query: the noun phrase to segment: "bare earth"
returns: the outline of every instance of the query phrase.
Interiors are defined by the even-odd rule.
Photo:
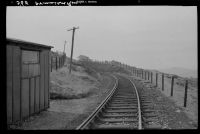
[[[57,129],[74,129],[84,121],[88,116],[101,102],[105,98],[107,94],[114,85],[114,79],[111,77],[106,75],[102,75],[100,80],[98,81],[94,78],[86,74],[80,67],[78,71],[72,71],[72,75],[68,75],[68,68],[64,67],[57,71],[54,70],[51,74],[51,80],[52,88],[50,92],[54,92],[56,91],[66,95],[70,99],[62,99],[50,100],[50,108],[38,114],[31,117],[21,124],[13,127],[13,129],[36,130],[43,130],[43,129],[47,130],[52,129],[50,130]],[[79,94],[87,94],[87,96],[83,96],[82,99]],[[89,95],[88,92],[92,92]]]

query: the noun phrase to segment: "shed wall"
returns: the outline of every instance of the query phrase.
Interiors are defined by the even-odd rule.
[[[11,44],[7,45],[7,58],[6,56],[7,64],[7,124],[11,124],[24,119],[35,113],[37,113],[49,107],[49,66],[49,58],[50,58],[48,49],[41,49],[39,59],[40,57],[40,75],[34,77],[26,78],[22,78],[22,53],[21,55],[22,50],[20,46],[15,45]]]

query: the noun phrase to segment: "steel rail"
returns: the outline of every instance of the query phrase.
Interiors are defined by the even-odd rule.
[[[118,79],[115,77],[117,76],[111,75],[116,81],[114,86],[112,90],[109,94],[102,102],[93,112],[91,115],[90,113],[90,115],[87,119],[83,121],[84,122],[80,124],[76,129],[77,130],[84,129],[93,119],[94,121],[94,119],[96,116],[102,109],[108,101],[112,96],[116,89],[118,85]]]
[[[134,83],[128,78],[127,78],[132,84],[134,87],[136,94],[137,98],[138,102],[137,100],[138,104],[138,119],[139,117],[138,122],[138,129],[141,130],[142,128],[142,118],[141,111],[140,100],[138,92],[136,87]]]

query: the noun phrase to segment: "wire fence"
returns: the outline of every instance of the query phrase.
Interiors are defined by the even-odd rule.
[[[164,73],[156,71],[142,69],[131,66],[115,61],[110,61],[112,62],[106,61],[96,61],[95,59],[95,62],[97,62],[100,64],[109,64],[118,66],[123,68],[128,71],[134,76],[144,80],[148,81],[153,84],[164,93],[168,96],[173,97],[179,104],[180,105],[186,107],[191,104],[193,106],[195,102],[197,105],[197,90],[198,86],[197,79],[192,80],[188,78],[184,78],[177,75]]]
[[[169,96],[176,97],[179,101],[182,100],[182,106],[187,107],[187,105],[193,103],[192,101],[191,103],[191,97],[195,99],[194,95],[198,93],[195,93],[194,89],[197,88],[197,83],[195,83],[189,79],[188,78],[184,78],[176,75],[163,73],[159,72],[154,72],[147,70],[135,68],[134,68],[130,71],[132,71],[132,75],[133,75],[144,80],[148,81],[153,84],[155,84],[156,87],[160,88],[162,92]],[[193,91],[193,96],[189,96],[190,98],[188,98],[188,93],[190,92],[191,95]],[[190,99],[190,103],[188,103],[188,99]]]
[[[55,54],[55,52],[52,52],[50,64],[51,69],[51,73],[53,69],[56,70],[57,70],[63,67],[65,63],[66,59],[66,54],[65,53],[61,54]]]

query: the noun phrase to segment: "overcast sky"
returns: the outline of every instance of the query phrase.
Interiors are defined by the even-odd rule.
[[[155,7],[147,6],[106,6],[104,7],[100,6],[88,7],[84,6],[74,7],[54,7],[7,7],[7,18],[6,23],[7,33],[7,37],[19,39],[54,46],[54,50],[63,51],[65,39],[67,41],[66,50],[67,56],[70,56],[72,31],[66,31],[73,27],[79,26],[79,29],[75,31],[74,54],[74,58],[76,58],[80,55],[86,55],[93,59],[102,60],[115,60],[129,65],[146,69],[161,69],[175,67],[181,67],[196,70],[197,68],[197,8],[188,6],[180,7],[182,6],[159,6]]]

